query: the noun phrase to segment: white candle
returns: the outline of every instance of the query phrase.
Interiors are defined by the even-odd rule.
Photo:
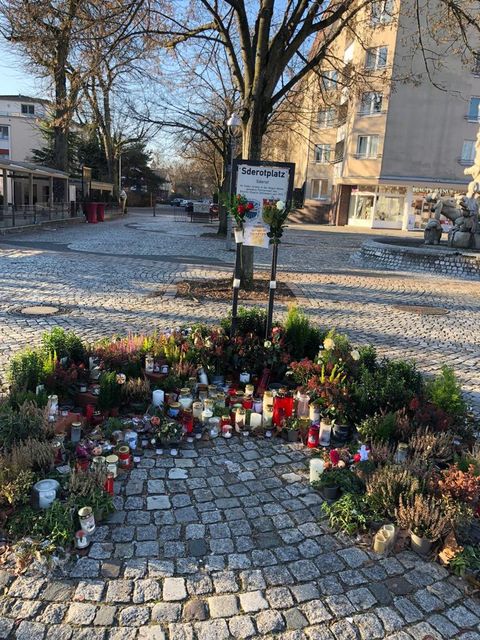
[[[262,423],[262,415],[259,413],[252,412],[250,415],[250,427],[253,428],[260,427]]]
[[[310,481],[311,483],[319,480],[324,470],[324,461],[319,458],[312,458],[310,461]]]
[[[164,391],[159,389],[153,391],[152,398],[153,405],[157,407],[163,405],[164,401]]]

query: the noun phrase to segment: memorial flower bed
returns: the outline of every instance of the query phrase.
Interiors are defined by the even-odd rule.
[[[417,552],[437,558],[458,573],[477,576],[480,569],[479,544],[480,455],[476,445],[474,417],[469,413],[453,372],[445,366],[436,378],[426,380],[411,361],[381,359],[372,346],[352,346],[347,336],[314,327],[300,310],[292,307],[283,323],[275,325],[269,340],[264,340],[265,314],[258,309],[240,311],[235,335],[231,335],[228,318],[218,327],[199,325],[146,335],[109,338],[91,345],[58,328],[44,335],[41,348],[23,350],[11,360],[8,373],[11,390],[0,406],[0,525],[24,566],[33,556],[75,546],[81,554],[97,524],[113,510],[114,479],[134,466],[149,448],[156,455],[179,455],[183,443],[220,438],[282,438],[311,450],[309,480],[325,499],[319,517],[327,517],[332,527],[350,535],[362,536],[379,553],[389,553],[410,544]]]

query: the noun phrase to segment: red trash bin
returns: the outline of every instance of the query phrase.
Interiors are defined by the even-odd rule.
[[[99,222],[104,222],[105,218],[105,203],[97,203],[97,209],[96,214],[98,223]]]
[[[97,203],[93,202],[89,202],[86,204],[87,216],[87,222],[90,223],[97,223]]]

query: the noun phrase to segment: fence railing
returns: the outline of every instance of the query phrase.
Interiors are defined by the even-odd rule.
[[[2,229],[32,225],[53,221],[59,221],[83,216],[83,210],[80,202],[75,203],[55,203],[51,205],[47,203],[37,203],[34,205],[11,205],[5,206],[0,203],[0,229]],[[118,204],[106,204],[105,209],[106,213],[118,213],[120,209]]]

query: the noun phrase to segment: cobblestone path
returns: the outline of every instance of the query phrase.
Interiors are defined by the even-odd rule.
[[[480,603],[463,595],[462,583],[437,564],[426,563],[409,551],[385,559],[354,545],[353,540],[332,534],[319,519],[320,497],[308,485],[306,455],[297,446],[266,441],[218,440],[184,449],[179,457],[146,455],[124,481],[117,482],[117,510],[109,524],[98,528],[88,555],[75,562],[64,579],[0,574],[0,583],[7,588],[0,620],[0,638],[12,637],[22,640],[142,640],[221,640],[225,638],[280,638],[284,640],[349,640],[360,639],[421,640],[428,635],[435,639],[479,640]]]
[[[100,225],[79,225],[56,230],[41,230],[34,234],[8,236],[0,240],[0,371],[12,353],[28,344],[37,344],[44,330],[57,325],[73,329],[87,339],[131,331],[145,331],[200,319],[216,322],[228,312],[229,304],[178,300],[169,295],[162,295],[175,280],[187,277],[224,277],[232,272],[234,254],[225,250],[225,242],[200,235],[215,231],[214,226],[175,222],[172,216],[151,217],[144,212]],[[416,273],[385,272],[357,268],[351,259],[362,242],[372,235],[322,227],[292,226],[286,233],[279,260],[282,277],[296,286],[300,304],[311,317],[324,326],[334,326],[349,333],[354,342],[375,344],[381,353],[395,357],[415,358],[423,371],[435,372],[446,362],[454,367],[472,403],[480,410],[480,283]],[[64,313],[47,318],[26,317],[17,313],[17,309],[34,303],[55,304],[64,308]],[[405,304],[434,307],[447,315],[420,315],[404,309]],[[256,250],[256,268],[269,271],[270,251]],[[276,308],[277,315],[284,314],[285,308],[279,304]]]
[[[281,638],[285,640],[424,640],[425,635],[438,639],[480,640],[480,604],[464,594],[464,585],[438,565],[424,562],[409,551],[383,559],[345,537],[332,534],[320,519],[320,498],[307,484],[308,452],[295,446],[269,441],[230,440],[186,446],[177,458],[147,454],[129,475],[116,482],[117,511],[107,524],[98,528],[88,555],[70,564],[62,577],[16,576],[0,570],[0,639],[41,640],[174,640],[238,638]],[[219,240],[199,235],[214,228],[175,222],[167,216],[154,219],[140,213],[104,225],[71,227],[0,239],[0,369],[12,353],[28,344],[37,344],[43,331],[57,325],[73,329],[87,339],[131,331],[146,331],[200,319],[216,322],[227,313],[229,304],[175,300],[169,285],[183,277],[222,277],[231,272],[233,256]],[[373,342],[383,354],[416,358],[423,371],[436,371],[444,362],[454,366],[477,408],[480,404],[480,304],[478,283],[407,273],[388,273],[358,269],[349,260],[367,234],[321,228],[292,227],[279,251],[282,277],[295,286],[301,307],[319,323],[348,332],[357,343]],[[59,305],[63,313],[47,318],[21,316],[17,310],[33,303]],[[446,311],[446,316],[417,315],[394,305],[430,305]],[[269,253],[257,251],[257,268],[268,269]]]

